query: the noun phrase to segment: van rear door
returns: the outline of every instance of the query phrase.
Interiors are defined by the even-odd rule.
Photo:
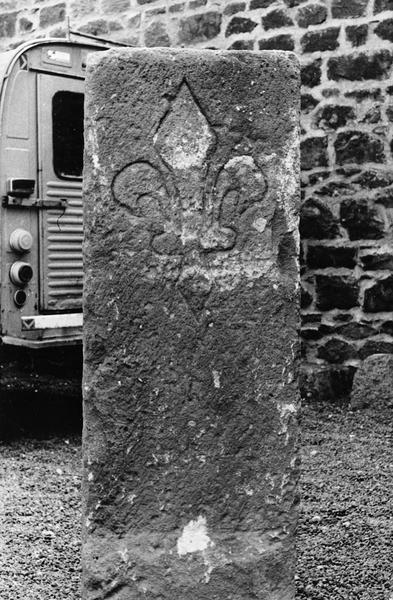
[[[42,73],[37,73],[38,175],[40,206],[40,311],[45,312],[57,312],[81,310],[82,304],[83,269],[82,260],[83,222],[82,197],[83,141],[83,102],[84,80]]]

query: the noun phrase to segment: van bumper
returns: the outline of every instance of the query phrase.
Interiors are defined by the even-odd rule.
[[[54,346],[64,346],[81,344],[82,340],[82,335],[83,317],[82,313],[70,313],[66,314],[38,315],[22,317],[22,337],[3,335],[1,338],[2,343],[15,346],[21,346],[31,348],[44,348]],[[30,331],[35,336],[30,338]]]

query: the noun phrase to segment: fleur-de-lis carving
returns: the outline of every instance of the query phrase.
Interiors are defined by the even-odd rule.
[[[150,233],[150,246],[157,255],[186,255],[197,250],[200,256],[207,253],[228,252],[237,246],[242,249],[245,232],[250,230],[250,218],[258,224],[258,211],[266,191],[266,182],[263,173],[251,155],[235,155],[220,168],[214,167],[215,174],[210,173],[217,144],[217,136],[185,81],[184,81],[153,136],[153,151],[149,160],[139,160],[125,166],[114,178],[113,191],[115,200],[128,209],[130,217],[142,220],[144,226]],[[202,309],[211,290],[211,282],[204,266],[194,273],[187,267],[179,276],[178,287],[194,314]]]
[[[113,191],[117,201],[128,208],[131,215],[144,219],[152,235],[152,249],[159,254],[181,254],[186,251],[187,245],[198,246],[201,252],[225,251],[234,248],[244,214],[263,199],[266,189],[265,177],[250,155],[233,156],[219,171],[210,190],[205,189],[209,167],[209,154],[214,152],[216,144],[216,135],[191,92],[187,83],[183,82],[177,95],[154,135],[153,144],[158,156],[156,164],[143,160],[128,165],[114,178]]]

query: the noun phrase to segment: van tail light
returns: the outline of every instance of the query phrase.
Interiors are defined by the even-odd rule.
[[[21,289],[20,289],[15,292],[13,297],[15,305],[18,307],[22,307],[26,302],[27,298],[27,295],[25,291]]]
[[[15,252],[22,253],[30,251],[32,247],[33,243],[33,238],[30,232],[23,229],[19,228],[12,231],[10,237],[10,241],[9,239],[10,246]]]
[[[32,279],[33,275],[33,270],[30,264],[26,262],[19,261],[12,263],[10,270],[10,278],[12,282],[16,285],[21,286],[25,286]]]

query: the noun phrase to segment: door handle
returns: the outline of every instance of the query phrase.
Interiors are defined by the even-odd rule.
[[[60,208],[65,209],[67,205],[67,199],[61,198],[50,199],[28,198],[20,198],[9,196],[2,196],[2,206],[5,207],[33,208]]]

